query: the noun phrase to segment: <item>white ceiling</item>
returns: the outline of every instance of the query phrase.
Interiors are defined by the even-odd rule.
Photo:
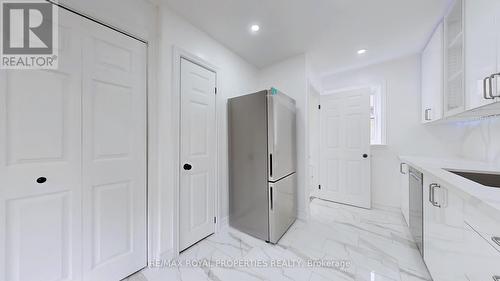
[[[315,71],[320,74],[335,72],[381,61],[420,51],[435,25],[446,9],[450,0],[235,0],[163,0],[176,12],[251,63],[258,67],[264,67],[297,54],[306,52]],[[258,34],[251,34],[248,27],[255,22],[262,27]],[[368,53],[359,57],[355,51],[362,48],[368,49]]]

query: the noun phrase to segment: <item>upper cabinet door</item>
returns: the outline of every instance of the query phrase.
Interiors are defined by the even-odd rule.
[[[444,115],[447,117],[462,113],[465,109],[464,80],[464,33],[463,0],[457,0],[453,5],[444,20],[445,30],[445,68],[444,83],[445,87],[444,102]]]
[[[492,28],[495,32],[496,54],[496,58],[497,64],[496,73],[500,73],[500,1],[496,1],[492,0],[495,4],[494,8],[495,14],[495,23],[494,28]],[[495,76],[495,80],[494,81],[496,88],[496,90],[492,93],[496,97],[496,101],[500,101],[500,97],[499,76]]]
[[[422,54],[422,122],[426,123],[438,120],[442,118],[443,112],[443,59],[444,45],[443,24],[441,23],[437,28]]]
[[[498,0],[465,0],[465,42],[466,88],[466,109],[474,109],[486,105],[495,101],[491,94],[496,95],[496,83],[492,84],[493,93],[490,92],[490,81],[485,79],[493,74],[498,72],[497,63],[497,50],[498,28],[495,28],[496,20],[498,13]]]

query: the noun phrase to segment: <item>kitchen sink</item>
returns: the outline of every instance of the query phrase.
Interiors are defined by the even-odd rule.
[[[457,175],[483,185],[490,187],[500,188],[500,173],[485,172],[469,171],[462,171],[458,170],[444,169],[446,170]]]

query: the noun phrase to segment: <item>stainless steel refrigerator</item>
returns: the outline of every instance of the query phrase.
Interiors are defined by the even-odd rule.
[[[295,220],[297,211],[296,142],[296,108],[294,100],[273,88],[259,92],[230,99],[228,103],[229,153],[229,222],[230,226],[253,236],[272,243],[277,243]]]

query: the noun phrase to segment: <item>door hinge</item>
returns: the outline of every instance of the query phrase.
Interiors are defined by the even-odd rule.
[[[318,109],[321,109],[321,105],[318,105]]]
[[[215,216],[214,218],[214,224],[218,223],[217,222],[217,218]]]
[[[217,88],[215,88],[215,94],[217,94]]]
[[[317,186],[319,187],[319,190],[321,190],[321,185]]]

